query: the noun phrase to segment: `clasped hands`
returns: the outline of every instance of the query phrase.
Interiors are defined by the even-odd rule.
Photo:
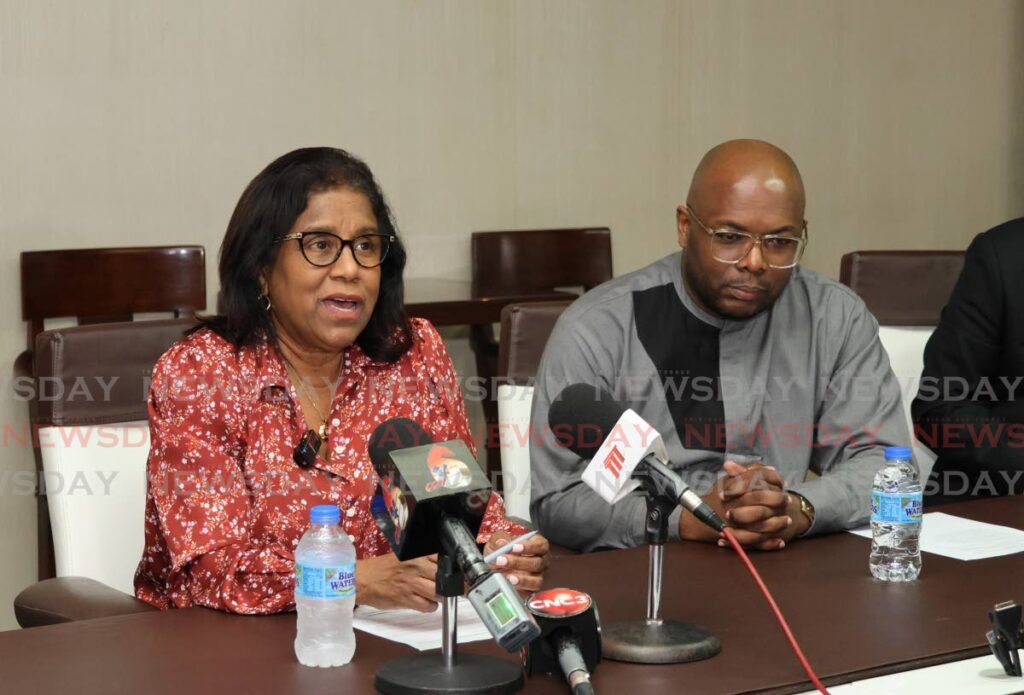
[[[809,529],[810,521],[800,510],[799,497],[787,492],[784,480],[775,468],[757,462],[746,467],[727,459],[723,466],[725,475],[718,480],[712,490],[702,497],[721,517],[743,547],[761,550],[780,550],[791,540]],[[718,543],[724,546],[728,543],[714,531],[684,511],[680,518],[680,536],[684,539]]]

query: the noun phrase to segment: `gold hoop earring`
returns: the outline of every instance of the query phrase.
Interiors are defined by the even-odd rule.
[[[269,312],[272,308],[272,302],[270,297],[266,294],[261,294],[258,298],[260,302],[264,302],[263,308],[265,312]]]

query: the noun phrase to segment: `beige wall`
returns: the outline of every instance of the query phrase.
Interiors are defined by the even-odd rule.
[[[789,150],[805,172],[813,233],[805,264],[834,277],[842,253],[857,248],[962,248],[977,231],[1024,211],[1024,12],[1021,2],[971,1],[618,2],[529,0],[438,2],[106,1],[0,0],[0,261],[6,302],[0,304],[0,364],[10,364],[25,341],[18,308],[18,252],[27,249],[196,242],[208,248],[212,305],[216,249],[231,209],[245,183],[270,159],[296,146],[335,143],[367,158],[388,193],[411,251],[410,275],[468,277],[468,233],[474,229],[601,224],[612,227],[616,270],[625,272],[674,249],[673,213],[699,155],[720,140],[741,136],[765,137]],[[9,600],[35,577],[34,499],[11,493],[10,473],[33,468],[31,453],[11,445],[0,457],[0,629],[14,627]],[[23,427],[25,406],[8,395],[0,399],[0,422]],[[450,333],[457,362],[470,365],[463,339]]]

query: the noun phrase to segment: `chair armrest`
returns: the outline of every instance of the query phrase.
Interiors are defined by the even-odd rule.
[[[14,608],[17,621],[24,628],[143,612],[157,609],[149,604],[95,580],[83,577],[60,577],[40,581],[23,590],[14,600]]]

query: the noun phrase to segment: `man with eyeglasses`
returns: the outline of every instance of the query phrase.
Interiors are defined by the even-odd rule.
[[[897,384],[877,336],[878,324],[852,290],[798,266],[808,239],[803,182],[794,161],[779,148],[761,141],[735,140],[712,148],[697,165],[685,204],[676,209],[678,242],[682,250],[638,271],[610,281],[582,297],[562,315],[548,343],[537,378],[532,415],[534,433],[546,431],[551,401],[569,384],[582,382],[603,388],[650,423],[662,435],[673,467],[728,523],[744,546],[775,551],[801,535],[851,528],[867,522],[872,478],[884,461],[884,446],[910,444]],[[531,437],[532,518],[553,542],[584,551],[643,544],[646,505],[638,493],[611,507],[580,481],[586,463],[548,435]],[[714,542],[719,538],[690,515],[676,510],[670,524],[673,538]]]

